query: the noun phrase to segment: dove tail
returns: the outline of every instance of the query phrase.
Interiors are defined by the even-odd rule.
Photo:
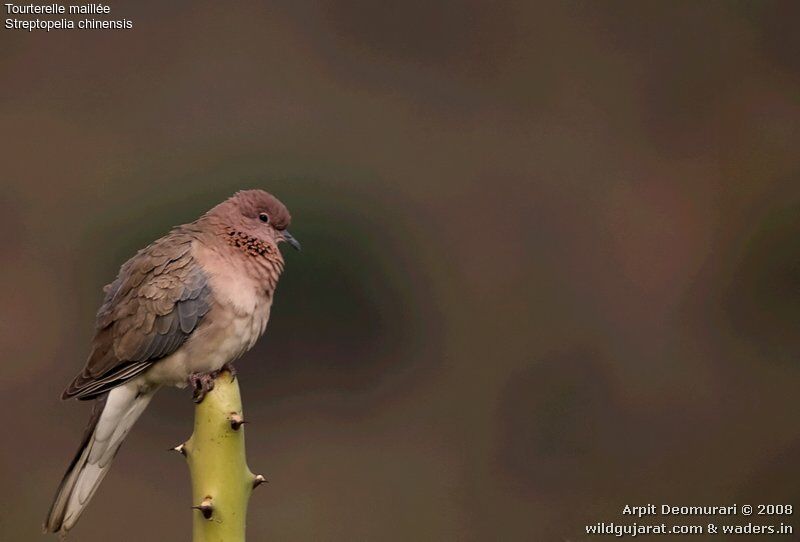
[[[152,399],[155,389],[142,393],[134,381],[128,384],[115,388],[95,401],[94,407],[80,447],[68,468],[60,484],[44,524],[44,531],[64,534],[73,527],[91,499],[100,483],[109,470],[111,463],[131,428]]]

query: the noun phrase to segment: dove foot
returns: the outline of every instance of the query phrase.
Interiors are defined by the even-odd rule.
[[[206,394],[214,389],[214,381],[218,373],[219,372],[213,372],[211,373],[194,373],[189,376],[189,384],[193,390],[193,401],[198,404],[202,402]]]

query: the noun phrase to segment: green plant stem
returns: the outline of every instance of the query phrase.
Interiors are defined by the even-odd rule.
[[[214,387],[196,407],[193,434],[187,442],[176,449],[186,456],[192,480],[193,518],[193,542],[244,542],[247,505],[253,489],[264,480],[262,476],[255,476],[248,467],[246,461],[242,406],[238,382],[229,372],[223,372],[216,378]]]

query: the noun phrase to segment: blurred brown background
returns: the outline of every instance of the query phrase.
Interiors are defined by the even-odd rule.
[[[113,2],[113,15],[135,21],[131,32],[29,32],[0,29],[0,169],[2,413],[0,539],[39,541],[41,520],[88,417],[88,404],[59,402],[60,391],[83,365],[102,286],[135,250],[243,187],[266,187],[289,204],[304,252],[290,254],[266,338],[239,363],[247,413],[249,465],[272,480],[250,501],[250,539],[278,541],[585,541],[584,523],[619,520],[623,504],[800,503],[800,368],[797,357],[800,344],[800,37],[797,2],[377,2],[332,0],[320,2]],[[81,541],[188,540],[190,527],[188,472],[181,459],[164,451],[190,434],[192,410],[188,392],[165,390],[140,421],[72,538]]]

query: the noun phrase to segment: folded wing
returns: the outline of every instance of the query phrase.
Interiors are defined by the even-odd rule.
[[[122,266],[116,280],[105,287],[106,297],[97,314],[97,325],[91,353],[84,369],[64,391],[62,398],[92,399],[122,384],[146,370],[155,362],[176,351],[197,328],[210,307],[211,292],[206,275],[193,258],[191,248],[195,237],[191,231],[179,228],[140,251]]]

